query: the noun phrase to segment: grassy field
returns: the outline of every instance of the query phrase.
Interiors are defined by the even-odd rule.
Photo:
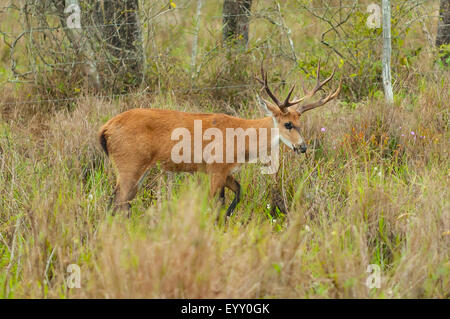
[[[208,112],[225,112],[248,118],[261,117],[252,88],[189,94],[176,92],[188,78],[184,73],[175,78],[176,71],[189,64],[189,43],[179,42],[166,60],[152,66],[161,74],[150,79],[163,90],[111,99],[80,95],[73,101],[61,104],[41,103],[19,104],[25,101],[45,97],[29,95],[39,91],[32,85],[7,83],[8,71],[7,47],[0,44],[1,68],[0,101],[0,298],[391,298],[450,298],[450,274],[449,127],[450,69],[435,64],[433,53],[424,49],[403,66],[401,53],[395,61],[395,104],[387,105],[378,83],[367,83],[372,93],[357,99],[348,87],[340,101],[305,114],[302,132],[311,147],[305,155],[298,156],[283,146],[281,166],[277,178],[260,174],[258,165],[245,165],[235,176],[243,188],[242,201],[226,225],[216,224],[216,215],[225,209],[208,199],[209,178],[201,174],[166,174],[155,168],[150,172],[132,205],[131,218],[120,214],[113,216],[108,206],[115,184],[115,170],[98,145],[96,135],[100,126],[115,115],[127,109],[142,107]],[[329,51],[307,48],[323,31],[319,25],[305,32],[295,27],[292,34],[300,59],[316,54],[326,57]],[[201,32],[199,48],[211,47],[212,37],[220,38],[220,20],[204,20]],[[199,77],[199,85],[208,86],[217,76],[225,57],[217,54]],[[271,193],[280,192],[289,209],[288,216],[274,215],[271,208]],[[366,285],[369,264],[380,266],[380,288],[369,289]],[[81,271],[81,288],[68,288],[68,267],[77,264]],[[168,46],[170,37],[186,37],[181,28],[162,32],[157,47]],[[426,36],[418,23],[408,35],[426,48]],[[220,15],[220,3],[207,2],[204,15]],[[251,28],[251,46],[268,32],[263,28]],[[285,63],[273,58],[269,62],[275,72],[281,72]],[[288,24],[294,26],[297,18],[288,14],[290,6],[283,6]],[[251,61],[250,77],[258,70],[259,58]],[[3,28],[13,28],[14,19],[1,23]],[[257,8],[273,5],[271,1],[258,1]],[[288,76],[289,84],[299,80],[295,73]],[[402,53],[411,51],[406,37]],[[314,18],[304,14],[301,20],[312,22]],[[427,8],[435,11],[437,1]],[[233,194],[227,193],[228,203]]]

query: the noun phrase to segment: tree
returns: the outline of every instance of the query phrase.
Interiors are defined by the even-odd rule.
[[[139,0],[124,0],[122,1],[104,1],[98,2],[97,14],[95,19],[107,48],[108,60],[116,61],[109,64],[117,70],[117,76],[123,77],[125,84],[129,86],[138,86],[143,82],[144,56],[142,42],[142,34],[139,16]]]
[[[101,1],[87,0],[83,1],[73,0],[53,0],[66,35],[80,60],[84,61],[84,71],[90,82],[97,90],[108,91],[126,91],[141,84],[143,80],[144,59],[141,28],[139,18],[139,0]],[[78,23],[74,23],[73,19],[79,19]]]
[[[439,19],[438,30],[436,40],[436,45],[439,49],[442,45],[446,45],[450,44],[450,0],[441,0],[440,5],[439,15],[440,15]],[[450,53],[447,51],[442,58],[443,61],[446,61],[449,57]]]
[[[393,102],[393,95],[391,71],[391,53],[392,49],[391,36],[391,7],[390,0],[382,0],[383,31],[383,55],[382,60],[383,68],[382,72],[383,78],[383,83],[385,94],[386,101],[390,104],[394,103]]]
[[[80,60],[86,61],[83,66],[84,72],[88,78],[90,86],[97,91],[101,90],[100,78],[95,59],[95,55],[93,49],[89,43],[83,39],[83,34],[81,28],[81,18],[80,5],[78,0],[52,0],[58,12],[60,22],[67,37],[71,43],[76,53]],[[67,19],[65,15],[69,15]]]
[[[251,10],[252,0],[224,0],[223,9],[223,39],[225,43],[234,43],[240,46],[246,47],[248,43],[249,33],[249,18]]]

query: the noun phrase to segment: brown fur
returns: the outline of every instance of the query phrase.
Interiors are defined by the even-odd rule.
[[[129,203],[136,195],[139,180],[149,168],[159,162],[164,170],[178,172],[193,172],[200,171],[208,173],[211,177],[210,195],[214,196],[226,186],[237,194],[239,190],[239,185],[230,174],[240,163],[195,163],[174,163],[171,159],[171,149],[178,141],[171,140],[172,131],[176,128],[181,127],[187,128],[194,137],[194,120],[202,120],[203,131],[211,127],[216,127],[222,131],[224,138],[224,148],[227,149],[225,134],[226,128],[240,128],[244,129],[253,128],[259,133],[259,128],[267,128],[269,133],[273,125],[272,116],[254,120],[248,120],[222,114],[187,113],[178,111],[154,109],[132,109],[116,116],[103,125],[99,132],[99,139],[100,143],[109,156],[116,168],[118,174],[116,188],[115,204],[117,209],[129,209]],[[278,123],[291,121],[295,127],[299,127],[299,115],[294,112],[284,114],[268,102],[266,102],[271,108]],[[294,141],[301,138],[297,129],[288,131],[281,123],[279,132],[287,139]],[[203,141],[204,146],[211,141]],[[248,143],[246,143],[246,154],[248,151]],[[235,159],[237,151],[235,142]],[[268,152],[270,152],[270,145],[268,145]]]
[[[279,130],[280,139],[287,145],[297,152],[306,152],[306,145],[300,133],[299,124],[299,119],[302,113],[325,104],[337,97],[342,87],[342,77],[338,89],[334,92],[316,102],[305,104],[299,108],[299,103],[306,98],[310,98],[332,79],[335,72],[328,78],[321,83],[320,78],[320,62],[317,73],[317,84],[305,97],[292,102],[288,101],[294,89],[294,85],[282,104],[268,88],[267,77],[261,64],[262,81],[263,87],[275,104],[265,100],[259,101],[270,116],[254,120],[243,119],[222,114],[189,113],[171,110],[149,109],[133,109],[120,114],[108,121],[99,131],[99,141],[106,153],[109,154],[118,171],[118,175],[115,196],[115,204],[117,209],[129,209],[129,203],[136,195],[139,181],[147,170],[158,161],[165,170],[179,172],[191,172],[202,171],[211,175],[210,195],[215,196],[218,192],[223,199],[224,187],[231,189],[235,194],[235,198],[227,211],[227,215],[231,214],[239,200],[240,192],[240,185],[231,175],[233,169],[240,165],[236,160],[239,155],[245,155],[247,161],[250,156],[250,148],[249,137],[246,137],[244,154],[238,154],[237,143],[227,146],[226,129],[229,128],[246,130],[250,128],[256,129],[257,149],[262,148],[259,144],[259,128],[266,128],[267,136],[266,154],[270,153],[271,130],[275,125]],[[227,152],[234,154],[235,161],[228,164],[224,157],[220,164],[216,162],[208,164],[201,155],[200,163],[194,163],[194,154],[203,154],[204,147],[211,142],[202,139],[202,150],[194,150],[194,120],[201,120],[202,126],[202,137],[205,130],[209,128],[216,128],[222,132],[223,142],[223,157]],[[177,163],[172,160],[172,149],[180,141],[171,139],[173,129],[184,128],[190,132],[191,140],[191,163]]]

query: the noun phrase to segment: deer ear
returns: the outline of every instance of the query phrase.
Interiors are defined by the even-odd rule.
[[[272,103],[262,98],[258,95],[257,96],[258,103],[262,111],[268,116],[276,116],[280,111],[278,107]]]

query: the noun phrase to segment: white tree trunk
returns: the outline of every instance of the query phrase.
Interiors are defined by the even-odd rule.
[[[391,13],[390,0],[382,0],[382,7],[383,29],[383,55],[382,59],[383,69],[382,73],[383,77],[383,83],[386,101],[390,104],[393,103],[392,76],[391,78],[391,49],[392,51],[391,42]]]
[[[195,26],[193,42],[192,48],[191,61],[191,67],[192,77],[194,77],[196,73],[196,61],[198,45],[199,24],[200,22],[201,11],[203,3],[203,0],[197,0],[197,7],[195,21]]]

